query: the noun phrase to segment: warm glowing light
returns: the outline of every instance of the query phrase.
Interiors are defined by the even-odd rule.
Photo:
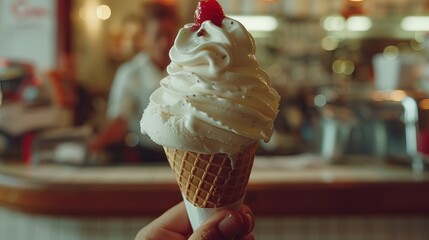
[[[337,74],[341,74],[350,75],[355,71],[355,65],[352,61],[348,60],[337,60],[333,63],[332,68],[333,72]]]
[[[111,16],[111,10],[109,6],[105,5],[101,5],[97,7],[96,12],[96,16],[101,20],[106,20],[110,18]]]
[[[321,24],[326,31],[343,31],[345,28],[345,19],[341,16],[329,16],[325,18],[324,18]]]
[[[325,18],[324,18],[321,23],[322,27],[327,31],[341,31],[345,30],[350,31],[367,31],[372,28],[373,23],[371,19],[367,17],[363,16],[353,16],[347,19],[347,21],[344,17],[340,16],[329,16]]]
[[[429,31],[429,17],[419,16],[408,16],[410,17],[405,17],[401,22],[401,27],[406,31]]]
[[[355,65],[352,61],[348,60],[346,62],[345,60],[343,64],[344,66],[344,74],[349,75],[353,74],[353,73],[355,70]]]
[[[347,30],[352,31],[368,31],[372,26],[372,22],[370,18],[363,16],[351,16],[346,22],[346,26]]]
[[[327,36],[322,39],[321,44],[322,48],[327,51],[332,51],[338,48],[339,44],[339,43],[338,39],[332,36]]]
[[[342,65],[343,67],[342,62],[344,61],[340,60],[335,60],[332,66],[332,68],[333,72],[337,74],[341,74],[343,72]]]
[[[424,110],[429,110],[429,99],[425,99],[421,101],[420,104],[420,108]]]
[[[383,54],[386,59],[394,60],[398,58],[399,54],[399,49],[395,46],[389,46],[385,48]]]
[[[401,90],[395,90],[393,91],[378,91],[373,93],[372,96],[375,101],[395,101],[400,102],[407,98],[407,94],[405,91]],[[428,103],[429,105],[429,102]]]
[[[401,101],[407,96],[406,92],[405,92],[401,90],[395,90],[390,93],[390,96],[391,100],[396,101]]]
[[[271,16],[229,16],[232,18],[240,22],[246,27],[248,31],[267,32],[273,31],[277,29],[279,24],[278,23],[277,19]]]
[[[91,37],[96,37],[97,34],[100,29],[100,23],[99,19],[96,14],[96,12],[98,5],[93,1],[85,1],[84,5],[79,9],[79,16],[80,18],[83,22],[83,26],[85,26],[87,34]]]
[[[79,10],[79,16],[81,20],[85,20],[86,16],[86,8],[85,7],[81,7]]]

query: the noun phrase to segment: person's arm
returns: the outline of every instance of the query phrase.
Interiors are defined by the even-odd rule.
[[[119,118],[109,120],[106,126],[104,126],[100,133],[93,138],[90,142],[89,144],[89,148],[91,152],[97,152],[105,148],[110,145],[117,143],[123,140],[128,130],[126,120],[120,117],[117,117]]]
[[[139,231],[135,239],[136,240],[187,240],[229,240],[233,239],[240,240],[253,240],[254,236],[252,233],[254,225],[254,217],[250,209],[244,205],[239,212],[228,210],[224,210],[216,213],[204,224],[193,232],[189,221],[184,203],[182,202],[169,210]]]
[[[124,140],[124,138],[128,131],[128,120],[130,115],[133,110],[135,100],[131,94],[129,94],[130,81],[132,80],[132,69],[130,63],[125,63],[120,67],[116,73],[110,90],[106,115],[107,119],[107,123],[102,128],[98,134],[89,141],[89,150],[94,153],[99,151],[113,144]]]

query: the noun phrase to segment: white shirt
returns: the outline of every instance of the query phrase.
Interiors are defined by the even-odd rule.
[[[129,131],[136,134],[140,137],[140,142],[143,146],[151,148],[160,148],[156,144],[151,141],[149,137],[140,133],[140,122],[143,111],[149,103],[149,99],[152,92],[160,86],[160,80],[166,76],[167,72],[161,72],[152,62],[146,53],[140,53],[128,62],[123,64],[118,70],[115,76],[109,97],[107,112],[107,117],[110,119],[121,117],[127,120]]]

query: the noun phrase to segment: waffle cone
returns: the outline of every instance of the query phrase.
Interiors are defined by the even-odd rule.
[[[235,161],[233,167],[230,155],[221,153],[213,154],[204,154],[188,151],[184,151],[172,148],[164,147],[165,152],[182,193],[190,203],[199,208],[215,208],[227,206],[236,202],[244,197],[258,144],[255,143],[248,146],[236,156],[234,156]]]

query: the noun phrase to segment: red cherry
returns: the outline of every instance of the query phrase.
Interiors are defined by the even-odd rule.
[[[209,20],[216,25],[220,27],[222,26],[222,22],[225,16],[222,8],[220,4],[215,0],[200,0],[197,6],[194,17],[194,24],[196,28],[199,28],[203,22]]]

